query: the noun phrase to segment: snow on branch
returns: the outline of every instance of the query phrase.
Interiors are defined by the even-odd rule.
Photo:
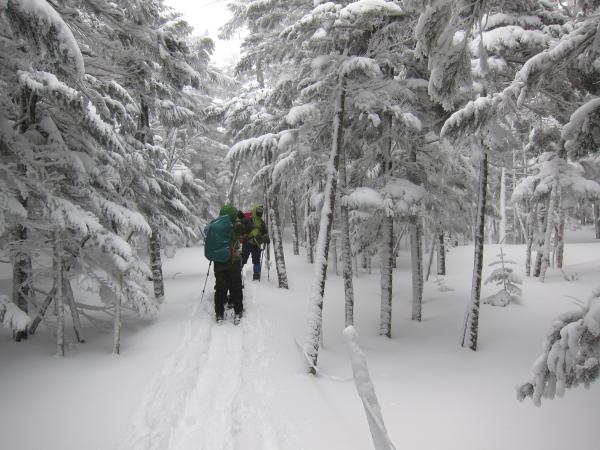
[[[82,76],[85,72],[84,65],[84,61],[79,47],[69,27],[63,20],[59,13],[45,0],[18,0],[6,2],[0,5],[4,9],[6,8],[14,17],[18,19],[15,28],[18,33],[29,35],[29,33],[39,35],[34,38],[37,44],[43,45],[52,52],[64,57],[72,62],[78,75]],[[51,46],[57,45],[56,49]]]
[[[339,70],[339,75],[344,77],[351,76],[354,74],[361,74],[366,76],[369,78],[376,78],[381,75],[381,71],[377,62],[370,58],[364,57],[352,56],[342,63]]]
[[[237,143],[230,149],[225,158],[226,162],[236,161],[240,159],[245,159],[254,156],[258,156],[262,155],[264,151],[275,149],[279,147],[280,140],[285,139],[289,139],[289,130],[285,130],[276,134],[270,133],[261,136],[243,140]]]
[[[469,101],[465,106],[451,115],[442,128],[441,136],[446,136],[452,132],[467,129],[474,130],[504,111],[509,106],[521,106],[528,93],[528,86],[547,72],[551,70],[561,61],[565,60],[572,54],[578,54],[585,50],[586,45],[591,42],[597,31],[595,21],[591,20],[584,22],[564,38],[559,41],[554,47],[543,51],[530,58],[516,74],[512,83],[501,92],[487,97],[481,97],[473,101]]]
[[[289,172],[291,168],[293,168],[296,161],[298,155],[297,151],[292,151],[280,159],[275,165],[273,169],[272,178],[274,183],[277,183],[281,178],[287,174],[291,175]]]
[[[469,44],[471,53],[477,56],[479,47],[482,43],[484,48],[488,51],[497,53],[512,50],[539,48],[538,49],[544,48],[548,45],[549,37],[544,32],[537,30],[526,30],[518,26],[510,25],[493,29],[493,30],[483,32],[481,37],[478,37]]]
[[[383,197],[377,190],[367,187],[358,187],[349,194],[342,197],[341,200],[341,204],[350,208],[365,209],[373,208],[378,209],[383,209],[384,201]]]
[[[540,407],[542,397],[550,399],[563,396],[566,390],[583,384],[586,388],[600,377],[600,286],[594,291],[585,308],[581,310],[563,314],[554,321],[544,343],[544,353],[538,357],[533,366],[533,379],[517,388],[517,396],[520,401],[530,396],[536,405]]]
[[[405,214],[410,212],[423,200],[427,193],[424,187],[415,184],[406,179],[400,178],[389,179],[382,191],[385,194],[389,194],[394,202],[394,211],[401,214]]]
[[[593,37],[597,31],[595,21],[584,22],[584,23],[558,42],[558,44],[552,48],[541,52],[530,58],[516,74],[513,83],[521,83],[522,87],[521,91],[518,97],[518,105],[522,104],[527,92],[527,87],[534,77],[539,77],[545,72],[554,68],[556,64],[565,59],[573,52],[580,53],[583,49],[579,47]]]
[[[577,138],[583,130],[590,127],[589,120],[588,121],[589,115],[600,107],[600,97],[595,97],[585,103],[573,112],[568,123],[564,127],[562,133],[562,138],[565,142],[565,147],[570,153],[573,149],[572,147],[577,144],[576,143]]]
[[[27,314],[17,307],[14,303],[10,301],[9,297],[5,295],[0,295],[0,321],[5,328],[16,331],[24,331],[30,323],[31,319]]]
[[[480,97],[467,103],[464,107],[453,113],[446,121],[441,129],[440,136],[444,137],[462,130],[476,130],[493,118],[505,108],[508,99],[505,93],[508,89],[500,93],[496,93],[489,97]]]
[[[191,110],[185,107],[177,105],[169,100],[162,100],[158,102],[158,109],[161,123],[171,126],[181,126],[185,124],[194,124],[198,119],[197,115]]]
[[[404,14],[403,9],[396,3],[383,0],[359,0],[349,4],[339,12],[340,19],[352,21],[356,21],[357,18],[368,15],[379,17],[384,16],[400,16]],[[366,17],[366,19],[370,19],[370,17]]]
[[[150,227],[143,215],[140,213],[110,201],[100,196],[94,196],[93,200],[97,209],[102,212],[103,216],[109,219],[121,228],[127,230],[132,230],[145,236],[150,236],[152,232]]]
[[[290,109],[285,119],[290,125],[295,126],[303,123],[310,122],[317,122],[320,118],[320,112],[318,108],[313,104],[304,104],[302,105],[296,106]]]

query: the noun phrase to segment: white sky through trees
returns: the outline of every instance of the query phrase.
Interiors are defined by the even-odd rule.
[[[217,38],[219,28],[230,18],[230,13],[227,8],[227,0],[165,0],[166,4],[174,8],[181,13],[187,22],[195,28],[193,35],[196,36],[208,34],[214,40],[216,45],[212,60],[216,65],[221,67],[227,65],[230,59],[236,57],[239,53],[239,47],[241,40],[232,40],[224,41]]]

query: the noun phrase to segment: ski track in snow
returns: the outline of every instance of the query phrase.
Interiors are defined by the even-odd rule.
[[[264,342],[267,323],[262,306],[255,299],[256,284],[246,281],[244,294],[245,314],[239,326],[234,326],[231,320],[231,312],[226,313],[227,318],[224,324],[217,326],[214,322],[213,302],[210,297],[201,304],[198,300],[184,326],[181,341],[147,390],[126,437],[119,450],[281,450],[290,447],[288,424],[281,422],[279,427],[270,415],[267,403],[270,393],[266,376],[270,362],[264,351]]]

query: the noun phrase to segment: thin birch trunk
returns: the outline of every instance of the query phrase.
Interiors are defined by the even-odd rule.
[[[446,275],[446,261],[445,240],[444,231],[440,228],[437,235],[438,242],[437,249],[437,275]]]
[[[480,164],[479,189],[478,198],[476,234],[475,241],[474,262],[472,284],[471,296],[464,320],[462,339],[461,345],[475,351],[477,347],[479,320],[480,301],[484,244],[485,212],[487,190],[488,158],[487,151],[485,151]]]
[[[412,278],[412,320],[421,321],[422,315],[423,274],[422,265],[422,225],[419,216],[409,216],[410,226],[410,240],[411,248]]]
[[[310,265],[314,263],[314,244],[312,228],[310,218],[311,209],[310,206],[310,199],[308,195],[305,204],[305,216],[304,225],[306,248],[306,252],[307,261]]]
[[[298,222],[298,218],[296,200],[292,194],[291,199],[291,203],[290,207],[292,226],[292,237],[293,251],[293,255],[299,255],[299,241]]]
[[[433,259],[434,252],[436,247],[436,235],[432,236],[431,244],[428,261],[427,265],[427,269],[425,279],[425,281],[428,281],[430,276]]]
[[[58,228],[54,234],[54,260],[56,295],[55,299],[57,306],[57,328],[56,332],[57,354],[59,356],[64,356],[65,352],[64,343],[64,327],[65,323],[64,312],[63,285],[64,287],[63,272],[63,262],[64,256],[63,252],[62,233]]]
[[[383,220],[382,230],[381,255],[381,298],[380,319],[379,334],[391,338],[392,303],[393,273],[393,216],[386,215]]]
[[[152,231],[149,242],[150,250],[150,267],[152,274],[155,298],[160,303],[162,303],[164,299],[164,282],[162,269],[160,236],[158,227],[151,220],[151,229]]]
[[[337,94],[335,115],[333,119],[332,140],[329,162],[327,168],[327,180],[325,188],[323,205],[321,213],[317,246],[317,253],[314,277],[309,300],[310,308],[308,323],[308,327],[304,349],[309,359],[306,369],[309,373],[316,374],[319,344],[322,328],[322,311],[328,261],[328,254],[335,202],[339,161],[339,156],[341,149],[345,99],[345,87],[343,82]]]
[[[540,281],[544,283],[547,270],[550,263],[550,252],[552,233],[554,229],[554,212],[557,208],[558,190],[559,189],[558,180],[555,180],[551,188],[549,204],[547,209],[546,218],[546,228],[543,247],[540,274]]]

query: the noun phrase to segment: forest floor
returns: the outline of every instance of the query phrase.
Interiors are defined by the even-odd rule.
[[[55,357],[51,326],[42,325],[38,334],[25,342],[14,343],[6,330],[0,330],[0,447],[4,450],[140,450],[144,449],[261,450],[364,450],[372,447],[366,418],[353,383],[335,381],[325,376],[315,378],[303,373],[303,361],[295,342],[304,337],[307,302],[313,271],[303,255],[295,256],[285,247],[290,290],[278,290],[274,270],[259,283],[246,278],[244,319],[237,328],[230,321],[216,327],[212,310],[212,273],[209,278],[204,299],[200,301],[207,268],[201,247],[180,249],[173,259],[165,259],[166,301],[156,319],[126,318],[120,356],[110,355],[112,335],[108,319],[104,327],[84,322],[85,344],[75,344],[71,335],[66,358]],[[567,232],[565,272],[576,279],[568,282],[560,271],[551,268],[545,283],[525,278],[522,302],[502,308],[482,305],[478,352],[465,351],[458,343],[471,282],[473,246],[449,249],[446,277],[431,276],[424,289],[423,322],[410,321],[410,268],[408,251],[402,250],[395,273],[392,340],[378,336],[379,304],[379,273],[375,266],[371,275],[362,269],[354,280],[356,296],[355,322],[391,439],[398,449],[423,450],[598,450],[597,419],[600,415],[600,386],[570,391],[561,399],[543,401],[542,408],[516,400],[515,386],[529,380],[530,370],[554,316],[578,307],[574,298],[585,301],[600,281],[600,244],[588,229]],[[330,270],[324,307],[324,345],[318,358],[323,373],[346,378],[352,373],[341,333],[344,318],[342,279]],[[523,273],[524,246],[504,245],[504,253],[517,262],[516,273]],[[497,244],[485,247],[484,278],[498,250]],[[0,289],[8,288],[10,272],[0,266]],[[487,284],[483,289],[484,297],[497,291]]]

